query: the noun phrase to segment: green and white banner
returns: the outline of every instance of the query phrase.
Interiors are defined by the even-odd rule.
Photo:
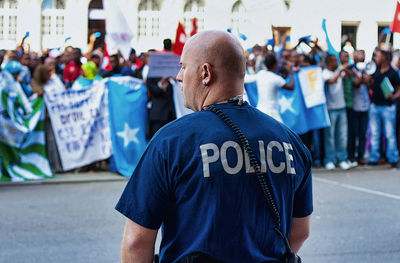
[[[53,177],[46,154],[45,143],[45,128],[44,124],[45,110],[44,101],[42,97],[32,97],[29,101],[26,97],[21,99],[21,93],[13,92],[13,87],[0,86],[0,163],[1,167],[0,172],[0,182],[9,181],[18,181],[42,179],[46,178]]]

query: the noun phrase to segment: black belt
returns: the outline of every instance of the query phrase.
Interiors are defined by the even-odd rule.
[[[186,256],[179,261],[179,263],[226,263],[213,257],[209,255],[202,253],[193,253]],[[261,263],[277,263],[277,261],[265,261]]]

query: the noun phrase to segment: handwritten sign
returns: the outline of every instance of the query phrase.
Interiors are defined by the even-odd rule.
[[[111,156],[112,151],[108,115],[107,97],[104,82],[100,82],[89,88],[81,90],[53,91],[45,92],[45,100],[51,121],[62,164],[64,170],[68,170],[86,165],[96,161],[105,159]]]
[[[180,61],[180,57],[172,53],[156,53],[154,52],[150,54],[149,61],[149,70],[147,78],[154,78],[171,77],[175,77],[178,73],[181,67],[179,63]]]

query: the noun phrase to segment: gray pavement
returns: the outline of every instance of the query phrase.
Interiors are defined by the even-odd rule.
[[[125,219],[113,209],[127,181],[123,177],[109,173],[85,173],[80,174],[61,174],[52,179],[14,184],[0,184],[0,200],[4,201],[0,209],[0,263],[51,262],[119,262],[120,243]],[[314,202],[315,210],[313,214],[311,235],[300,252],[304,262],[335,262],[339,263],[348,262],[400,262],[400,171],[389,169],[386,165],[377,167],[364,167],[345,172],[341,171],[327,172],[323,170],[314,170]]]

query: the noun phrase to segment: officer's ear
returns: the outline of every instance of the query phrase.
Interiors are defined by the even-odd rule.
[[[210,85],[212,81],[213,75],[211,69],[211,65],[209,63],[205,63],[202,65],[201,72],[201,77],[203,85],[204,86],[206,87]]]

